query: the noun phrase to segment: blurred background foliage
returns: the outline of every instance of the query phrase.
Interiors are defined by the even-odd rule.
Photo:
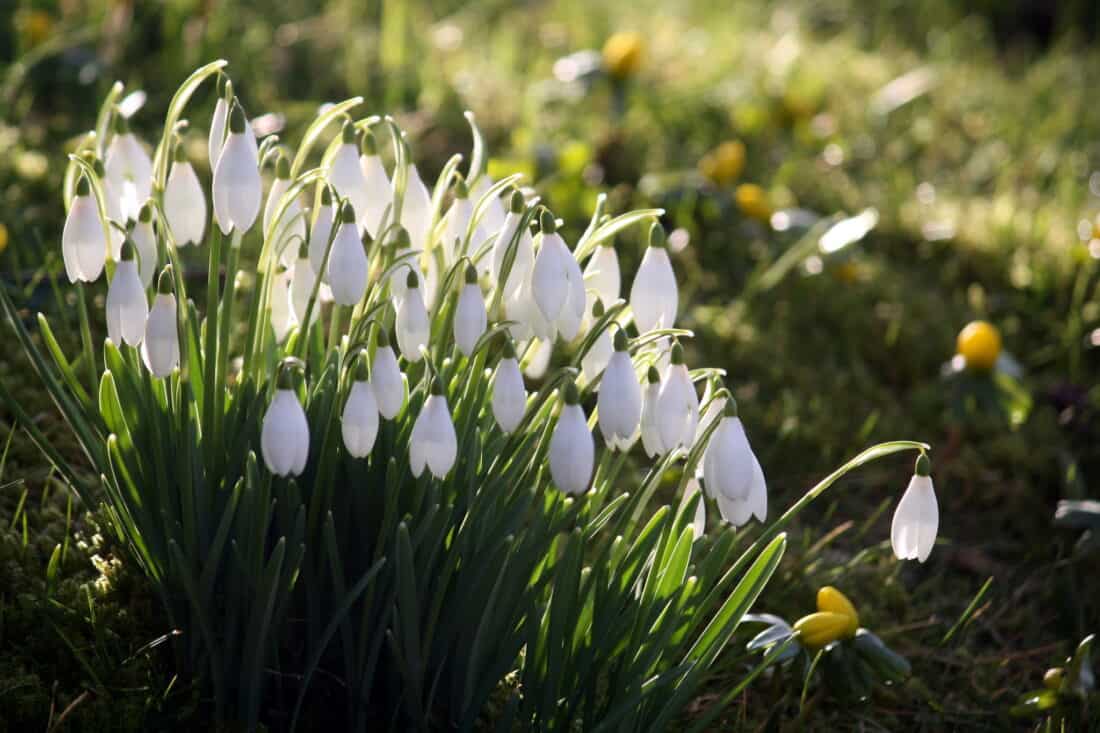
[[[781,580],[769,589],[763,608],[782,614],[807,606],[817,586],[831,582],[853,597],[867,623],[914,663],[914,679],[855,708],[775,676],[759,681],[725,722],[757,725],[799,717],[823,728],[1006,729],[1007,707],[1100,621],[1094,556],[1074,552],[1075,534],[1050,526],[1057,501],[1100,498],[1100,308],[1096,262],[1100,255],[1100,108],[1091,100],[1100,83],[1100,8],[1093,2],[910,0],[776,0],[768,2],[380,1],[195,2],[190,0],[7,0],[0,8],[0,274],[31,308],[53,307],[48,275],[60,273],[61,183],[65,151],[92,122],[98,103],[115,79],[150,96],[133,121],[137,131],[158,128],[172,90],[196,65],[225,57],[240,97],[261,123],[293,142],[321,104],[361,93],[366,111],[394,113],[408,131],[425,178],[432,181],[451,151],[470,147],[463,110],[474,111],[491,150],[490,173],[524,171],[576,237],[602,191],[613,208],[662,206],[673,241],[686,246],[674,257],[697,362],[724,366],[768,478],[776,511],[857,449],[877,440],[912,438],[932,442],[941,510],[941,548],[924,567],[899,566],[883,541],[905,468],[888,464],[849,481],[795,530]],[[64,490],[26,441],[15,435],[0,477],[0,594],[0,732],[66,718],[90,730],[123,704],[132,730],[148,726],[171,699],[169,718],[185,719],[194,701],[173,685],[170,660],[145,646],[165,633],[135,577],[106,584],[89,556],[112,557],[92,543],[95,521],[82,506],[68,512]],[[993,375],[958,374],[950,367],[957,330],[976,317],[993,322],[1003,334],[1007,365]],[[830,220],[871,210],[874,227],[834,251],[820,244]],[[0,353],[0,378],[14,390],[37,389],[17,356]],[[950,644],[939,643],[990,575],[996,579]],[[211,99],[196,100],[190,144],[202,145]],[[618,247],[627,272],[633,271],[643,243],[624,237]],[[38,405],[44,430],[65,441],[43,394]],[[68,548],[49,579],[48,565],[57,544]],[[729,668],[746,663],[731,651]]]

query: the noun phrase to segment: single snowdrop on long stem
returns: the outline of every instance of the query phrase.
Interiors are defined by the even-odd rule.
[[[926,561],[934,547],[938,531],[939,517],[938,505],[932,480],[930,474],[931,464],[927,455],[923,453],[916,460],[914,473],[897,507],[892,521],[891,540],[893,550],[898,559],[905,560],[915,559],[922,563]]]

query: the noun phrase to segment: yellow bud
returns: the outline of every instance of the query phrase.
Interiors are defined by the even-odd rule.
[[[700,173],[717,184],[726,184],[737,178],[743,169],[745,161],[745,146],[740,140],[730,140],[722,143],[713,150],[707,153],[699,162]]]
[[[747,216],[765,222],[770,221],[772,210],[765,191],[757,184],[746,183],[738,186],[735,193],[736,202],[740,210]]]
[[[858,613],[854,606],[844,594],[834,587],[830,586],[825,586],[819,589],[816,599],[818,611],[840,614],[848,618],[849,622],[849,630],[848,635],[854,636],[860,625]]]
[[[610,36],[605,43],[602,52],[604,68],[611,76],[622,79],[632,76],[637,72],[641,64],[644,48],[642,37],[636,32],[617,32]]]
[[[1002,348],[1002,340],[999,330],[990,323],[983,321],[974,321],[965,326],[959,333],[957,337],[957,352],[964,357],[967,368],[980,371],[987,371],[992,369],[998,358]]]
[[[833,642],[851,636],[849,632],[851,620],[848,616],[838,613],[818,611],[801,618],[794,624],[793,629],[799,633],[799,640],[804,646],[814,649],[823,647]]]
[[[1042,680],[1045,688],[1056,690],[1060,688],[1064,678],[1064,669],[1061,667],[1047,669]]]

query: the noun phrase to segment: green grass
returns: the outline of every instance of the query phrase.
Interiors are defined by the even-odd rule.
[[[890,515],[906,468],[894,461],[850,479],[794,530],[784,564],[760,607],[792,620],[811,610],[816,587],[831,582],[850,595],[867,625],[914,662],[914,679],[854,707],[813,687],[800,714],[801,687],[789,674],[760,679],[730,711],[727,722],[753,729],[803,718],[811,729],[1003,730],[1022,725],[1007,719],[1007,708],[1100,623],[1091,559],[1071,556],[1073,537],[1050,528],[1057,499],[1095,497],[1100,467],[1100,353],[1089,336],[1100,324],[1096,266],[1078,230],[1098,213],[1100,110],[1091,102],[1100,56],[1080,40],[1096,32],[1087,7],[1066,7],[1053,40],[1005,33],[1000,11],[973,17],[946,0],[877,4],[797,1],[766,4],[660,3],[418,4],[401,13],[399,3],[254,6],[224,3],[203,18],[186,2],[136,8],[133,15],[62,17],[52,5],[46,46],[30,47],[30,3],[6,20],[11,58],[43,58],[23,71],[9,64],[0,91],[0,217],[11,242],[0,258],[3,273],[59,272],[60,178],[65,143],[92,123],[95,106],[115,77],[153,93],[137,127],[163,112],[166,93],[200,62],[225,56],[251,113],[284,108],[291,140],[320,103],[363,92],[374,111],[398,111],[428,175],[435,175],[446,151],[469,146],[462,109],[474,110],[495,158],[530,171],[575,237],[598,190],[607,190],[615,207],[664,206],[671,226],[689,231],[692,244],[674,260],[692,307],[682,325],[696,330],[695,361],[724,367],[769,480],[773,512],[785,507],[828,470],[873,441],[908,436],[931,442],[941,509],[941,545],[924,567],[898,566],[886,545]],[[74,537],[95,532],[79,506],[66,529],[64,495],[28,442],[16,435],[2,481],[23,480],[0,491],[3,570],[4,610],[2,691],[34,676],[11,697],[0,694],[0,718],[46,724],[52,700],[61,709],[88,688],[96,692],[79,705],[89,730],[122,700],[138,720],[169,684],[170,658],[154,652],[122,665],[138,648],[169,630],[151,614],[137,578],[101,597],[97,620],[118,636],[100,645],[83,600],[97,574]],[[880,224],[864,241],[809,268],[800,263],[767,290],[745,289],[797,239],[739,214],[732,186],[745,180],[761,184],[775,208],[798,206],[826,215],[877,208]],[[955,332],[976,316],[998,324],[1034,404],[1020,423],[963,409],[940,368],[953,354]],[[639,30],[648,44],[641,72],[627,87],[621,115],[607,79],[573,85],[554,80],[554,61],[601,42],[618,28]],[[716,186],[699,176],[698,160],[722,141],[737,138],[747,146],[746,166],[736,183]],[[0,378],[23,395],[36,389],[23,363],[0,354]],[[906,103],[888,102],[886,84],[916,70],[927,83]],[[946,645],[939,644],[989,576],[996,578],[968,625]],[[73,537],[52,596],[46,593],[46,570],[54,547]],[[35,409],[49,435],[65,435],[43,395]],[[55,612],[79,655],[36,619]],[[10,520],[27,488],[27,544]],[[624,271],[631,271],[642,243],[623,239]],[[63,312],[44,285],[32,307]],[[182,46],[174,30],[186,19],[197,40]],[[746,661],[731,650],[730,677],[740,677]],[[186,715],[189,699],[182,693],[170,709]]]

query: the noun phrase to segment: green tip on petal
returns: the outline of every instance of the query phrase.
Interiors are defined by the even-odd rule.
[[[556,221],[554,215],[549,210],[544,208],[540,217],[540,229],[545,234],[552,234],[556,233],[557,229]]]
[[[592,309],[591,313],[594,318],[599,318],[603,316],[605,312],[605,308],[603,303],[601,299],[597,298],[594,303]]]
[[[654,384],[659,383],[660,379],[660,375],[658,370],[656,366],[652,365],[648,368],[647,375],[647,380],[650,384]]]
[[[476,284],[478,280],[478,276],[477,269],[471,264],[467,264],[465,272],[465,282],[468,284]]]
[[[277,382],[278,389],[293,389],[294,387],[293,375],[292,370],[284,365],[279,371]]]
[[[219,73],[217,77],[216,90],[217,97],[222,98],[225,96],[228,79],[226,75]]]
[[[614,347],[615,351],[626,351],[628,348],[628,339],[624,330],[620,328],[616,332],[614,338]]]
[[[360,239],[361,239],[361,243],[365,249],[369,249],[373,244],[374,240],[373,238],[365,228]]]
[[[574,382],[567,382],[562,389],[562,396],[566,405],[575,405],[579,403],[579,393]]]
[[[410,270],[407,276],[406,280],[406,284],[408,288],[417,288],[419,284],[419,277],[415,271]]]
[[[399,227],[396,232],[394,239],[394,246],[398,248],[404,248],[411,247],[411,239],[407,230],[403,227]]]
[[[664,229],[660,223],[655,220],[650,227],[648,236],[649,246],[652,247],[663,248],[666,244],[666,234]]]
[[[738,407],[736,400],[732,396],[728,397],[722,414],[726,417],[735,418],[739,416]]]
[[[105,168],[103,163],[100,159],[96,158],[92,162],[93,171],[97,177],[101,180],[106,177],[106,173]]]
[[[931,469],[931,463],[929,458],[926,453],[922,452],[921,453],[916,460],[915,465],[915,473],[916,475],[925,477],[930,475]]]
[[[361,141],[361,153],[367,156],[376,156],[378,153],[378,148],[377,141],[372,131],[368,129],[364,131]]]
[[[684,364],[684,354],[682,345],[678,341],[674,343],[671,352],[671,363],[675,365],[680,365]]]
[[[171,265],[166,265],[162,270],[158,278],[157,291],[160,294],[172,294],[174,286],[173,273]]]
[[[332,206],[332,196],[331,189],[327,186],[322,186],[321,191],[321,204],[324,206]]]
[[[176,139],[173,151],[173,161],[176,163],[182,163],[187,161],[186,154],[182,142],[178,139]]]
[[[379,348],[386,348],[390,346],[390,342],[389,335],[386,329],[382,327],[380,327],[377,332],[376,339],[376,343]]]
[[[349,119],[344,122],[341,133],[342,144],[355,144],[357,141],[358,132],[353,122]]]
[[[143,223],[149,223],[152,218],[152,206],[150,202],[146,200],[139,211],[139,221]]]
[[[234,103],[230,119],[230,132],[236,134],[243,134],[245,131],[246,121],[244,112],[242,106],[238,103]]]
[[[135,257],[135,247],[131,239],[127,238],[124,241],[121,247],[120,261],[132,261]]]
[[[86,176],[81,176],[77,184],[75,192],[75,196],[86,196],[90,195],[90,183]]]
[[[512,192],[510,199],[510,211],[515,214],[521,214],[524,210],[526,206],[526,202],[523,194],[520,190],[516,189]]]
[[[303,239],[300,243],[298,251],[298,260],[309,260],[308,242]]]
[[[356,221],[354,208],[350,202],[345,200],[342,205],[340,215],[340,221],[345,224],[352,223]]]
[[[439,396],[444,394],[442,382],[438,377],[434,377],[432,381],[430,392],[433,395]]]
[[[370,375],[366,350],[361,350],[357,358],[354,369],[354,376],[355,380],[360,382],[369,381]]]
[[[467,199],[469,196],[469,189],[464,179],[459,175],[455,178],[454,190],[454,194],[457,199]]]
[[[512,359],[516,358],[516,352],[515,347],[511,339],[507,337],[504,338],[503,357],[507,359]]]
[[[280,154],[276,163],[276,179],[286,180],[290,179],[290,160],[284,155]]]

